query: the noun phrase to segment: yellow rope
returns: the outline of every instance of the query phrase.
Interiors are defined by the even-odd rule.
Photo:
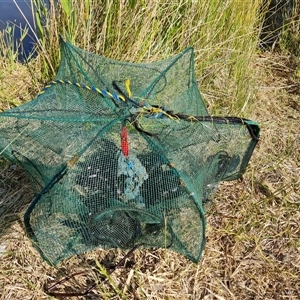
[[[194,121],[199,121],[193,116],[189,116],[187,119],[187,120]]]
[[[162,114],[173,120],[179,120],[179,118],[177,117],[172,116],[162,109],[158,107],[153,107],[147,108],[145,105],[143,108],[147,113],[154,114]]]
[[[67,84],[86,89],[90,91],[95,91],[103,96],[108,96],[113,99],[117,98],[123,101],[126,101],[126,98],[122,95],[115,95],[105,90],[102,90],[98,88],[93,86],[89,86],[76,82],[72,82],[68,80],[63,80],[59,79],[57,80],[51,81],[40,93],[39,95],[43,94],[48,87],[49,89],[52,85],[61,84]],[[171,119],[171,120],[175,120],[177,121],[181,119],[177,116],[173,116],[167,113],[166,111],[159,107],[148,106],[144,105],[140,113],[140,116],[147,115],[164,115]],[[129,98],[133,97],[132,96],[132,93],[130,85],[130,79],[126,79],[125,82],[125,87]],[[192,120],[196,120],[197,122],[197,119],[192,116],[191,116],[187,119]],[[138,98],[138,97],[134,99],[140,99],[145,101],[146,103],[146,99]]]
[[[131,98],[132,94],[130,87],[130,79],[126,79],[125,84],[126,90],[129,98]]]

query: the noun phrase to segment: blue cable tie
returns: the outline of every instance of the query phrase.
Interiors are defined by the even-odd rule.
[[[114,100],[116,100],[120,102],[121,100],[118,95],[114,94],[112,94]]]

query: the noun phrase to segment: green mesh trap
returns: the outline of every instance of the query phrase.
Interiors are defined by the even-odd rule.
[[[29,235],[44,258],[53,265],[73,255],[99,248],[116,248],[129,249],[135,246],[169,248],[184,255],[195,262],[199,261],[205,242],[205,218],[203,205],[211,200],[220,181],[237,179],[244,172],[258,139],[259,127],[254,121],[233,117],[213,117],[209,115],[198,89],[194,71],[194,57],[192,47],[177,55],[154,63],[127,63],[92,54],[63,41],[61,41],[62,59],[56,79],[50,83],[36,99],[0,114],[0,153],[10,160],[21,164],[29,175],[36,196],[25,214],[25,224]]]

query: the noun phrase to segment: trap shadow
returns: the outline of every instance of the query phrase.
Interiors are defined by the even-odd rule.
[[[34,197],[34,195],[28,178],[24,170],[19,166],[13,163],[8,162],[4,157],[0,157],[0,240],[1,242],[1,237],[9,233],[11,227],[14,223],[18,221],[23,224],[23,216],[28,206]]]

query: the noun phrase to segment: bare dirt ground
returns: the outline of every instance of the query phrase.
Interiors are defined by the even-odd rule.
[[[296,69],[299,62],[280,55],[265,53],[255,60],[255,67],[259,76],[256,101],[248,110],[247,118],[258,121],[261,127],[261,138],[252,158],[248,170],[241,180],[222,184],[212,205],[207,212],[207,242],[203,257],[199,264],[194,264],[183,257],[168,250],[137,250],[128,259],[125,267],[114,272],[108,281],[98,285],[89,296],[73,298],[72,299],[244,299],[300,299],[300,230],[299,226],[300,214],[300,140],[299,131],[300,109],[300,79]],[[87,274],[69,282],[67,286],[82,290],[100,277],[97,261],[104,263],[108,261],[118,262],[125,253],[118,250],[102,251],[98,250],[80,257],[74,257],[59,264],[57,269],[50,266],[42,260],[25,233],[22,216],[32,198],[32,192],[24,174],[19,167],[7,164],[0,158],[0,206],[1,210],[0,247],[0,300],[23,299],[54,299],[43,292],[44,284],[48,285],[73,272],[86,270]],[[61,290],[69,291],[67,287]]]

